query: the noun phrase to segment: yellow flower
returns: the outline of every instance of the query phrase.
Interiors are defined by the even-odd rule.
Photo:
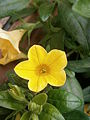
[[[15,68],[16,69],[14,69],[17,74],[18,75],[23,78],[29,80],[28,85],[28,87],[31,91],[38,92],[44,89],[47,85],[48,84],[52,85],[53,86],[60,86],[64,85],[64,84],[66,80],[66,75],[64,70],[62,70],[66,67],[67,63],[67,60],[65,52],[56,49],[52,50],[51,50],[48,54],[44,48],[38,45],[33,45],[30,49],[28,53],[28,59],[30,60],[27,60],[18,64]]]

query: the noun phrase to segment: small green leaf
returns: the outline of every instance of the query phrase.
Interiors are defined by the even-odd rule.
[[[31,113],[27,111],[24,113],[23,112],[22,118],[21,116],[20,120],[29,120]]]
[[[20,110],[25,108],[26,106],[27,105],[23,102],[20,102],[12,98],[10,94],[6,91],[0,91],[0,106],[3,107],[14,110]]]
[[[43,107],[43,109],[39,117],[39,120],[66,120],[64,118],[58,110],[52,105],[48,103],[46,103]]]
[[[46,3],[42,4],[41,5],[39,8],[39,10],[40,18],[43,20],[41,21],[46,21],[50,16],[53,11],[54,7],[55,4],[51,3],[52,4]]]
[[[87,87],[83,89],[84,101],[86,102],[90,102],[90,86]]]
[[[90,18],[90,0],[77,0],[73,6],[73,10],[81,15],[86,17],[89,18]]]
[[[73,111],[68,113],[66,113],[64,114],[65,120],[89,120],[89,117],[84,113],[80,111],[76,110]]]
[[[64,90],[58,89],[53,89],[49,91],[48,94],[48,102],[54,105],[61,113],[65,113],[73,110],[79,108],[82,104],[82,102],[79,97],[76,96],[71,93]]]
[[[47,94],[43,93],[41,93],[33,97],[32,101],[36,103],[36,104],[43,105],[46,103],[47,99]]]
[[[29,0],[0,0],[0,18],[3,17],[8,16],[14,14],[14,13],[19,11],[27,7],[29,3]]]

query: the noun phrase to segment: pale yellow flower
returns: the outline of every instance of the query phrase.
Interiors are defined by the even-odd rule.
[[[22,53],[19,49],[19,43],[22,37],[26,31],[27,30],[19,29],[21,30],[6,31],[0,28],[0,49],[1,53],[0,64],[4,65],[15,60],[21,59],[22,58],[26,58],[26,55]]]
[[[52,85],[53,86],[60,86],[64,85],[64,84],[66,80],[66,75],[64,70],[62,70],[66,67],[67,63],[67,60],[65,52],[56,49],[52,50],[51,50],[48,54],[44,48],[38,45],[33,45],[30,49],[28,53],[28,59],[30,60],[27,60],[18,64],[15,68],[14,71],[15,69],[16,74],[25,79],[29,80],[28,85],[28,87],[31,91],[38,92],[44,89],[47,85],[48,84]]]

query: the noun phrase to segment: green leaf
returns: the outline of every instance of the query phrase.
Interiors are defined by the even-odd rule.
[[[85,35],[85,34],[80,21],[78,20],[76,16],[77,16],[76,13],[73,12],[71,8],[71,5],[69,3],[61,1],[58,5],[58,17],[59,21],[61,24],[61,25],[73,39],[73,40],[78,42],[83,48],[84,52],[88,54],[89,48],[86,36]]]
[[[68,73],[66,70],[67,75],[67,79],[65,85],[60,89],[63,89],[79,97],[82,101],[82,102],[84,106],[84,101],[82,88],[81,87],[78,81],[75,77],[75,73],[69,70],[68,69]],[[83,106],[82,105],[82,107],[83,107]]]
[[[90,57],[88,57],[88,58],[80,60],[73,61],[69,61],[68,64],[68,66],[67,67],[71,70],[78,73],[85,72],[89,71],[90,69]]]
[[[48,103],[46,103],[43,107],[43,109],[39,117],[39,120],[65,120],[59,111],[52,105]]]
[[[86,102],[90,102],[90,86],[87,87],[83,89],[84,101]]]
[[[0,18],[3,17],[11,15],[14,13],[19,11],[27,7],[29,3],[29,0],[0,0]]]
[[[39,8],[39,14],[42,21],[45,21],[49,18],[53,11],[54,7],[55,4],[51,3],[52,4],[48,3],[43,3],[45,4],[41,4],[41,6]]]
[[[89,120],[89,117],[84,113],[80,111],[76,110],[73,111],[68,113],[66,113],[64,114],[65,120]]]
[[[65,84],[62,88],[68,91],[69,92],[70,92],[75,95],[79,97],[82,101],[83,103],[83,92],[81,87],[77,79],[76,80],[75,73],[74,72],[69,70],[70,74],[69,72],[68,74],[66,70],[67,75],[67,79]],[[79,91],[79,92],[78,93],[78,91]]]
[[[32,101],[39,105],[44,105],[46,103],[47,99],[47,94],[45,93],[41,93],[33,97]]]
[[[20,120],[29,120],[30,116],[30,112],[26,111],[27,112],[23,113],[22,118],[21,116]]]
[[[90,18],[90,0],[77,0],[73,6],[73,10],[81,15],[86,17],[89,18]]]
[[[6,108],[14,110],[20,110],[25,108],[26,106],[26,105],[24,102],[20,102],[12,98],[7,91],[0,91],[0,106]]]
[[[64,50],[64,40],[65,32],[63,30],[59,30],[61,31],[54,33],[51,35],[50,44],[50,48],[53,49],[57,49]]]
[[[79,97],[76,96],[71,93],[64,90],[58,89],[53,89],[49,91],[48,94],[48,102],[54,105],[61,113],[65,113],[73,110],[79,108],[82,104],[82,103]]]
[[[29,16],[35,12],[36,10],[36,8],[32,6],[30,6],[30,7],[22,9],[22,10],[17,13],[13,14],[11,19],[10,22],[13,22],[17,20],[17,19],[21,19],[23,17]]]

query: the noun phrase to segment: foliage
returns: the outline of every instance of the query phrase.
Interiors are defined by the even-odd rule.
[[[18,26],[17,29],[24,29],[26,32],[21,40],[21,43],[17,43],[19,47],[23,41],[25,42],[27,37],[28,41],[27,46],[22,50],[26,55],[28,50],[31,45],[31,38],[34,30],[42,29],[43,37],[39,40],[38,44],[39,44],[45,48],[47,52],[51,51],[52,49],[56,49],[65,51],[68,60],[68,64],[65,69],[66,75],[66,83],[61,87],[52,87],[48,85],[44,90],[38,93],[31,92],[28,88],[28,82],[24,79],[21,78],[12,71],[7,72],[8,81],[0,86],[0,120],[90,120],[90,83],[90,27],[90,0],[32,0],[34,1],[26,0],[11,0],[13,1],[7,0],[0,0],[0,18],[7,17],[5,16],[10,16],[8,23],[4,27],[5,30],[7,30],[7,27],[17,21],[21,21],[21,25]],[[33,14],[34,13],[36,14],[34,22],[24,22],[23,18]],[[80,85],[79,81],[84,84],[87,83],[87,84],[84,89]],[[85,103],[87,106],[87,111],[84,110]],[[86,82],[89,78],[89,83]],[[4,48],[0,48],[1,51]],[[52,61],[52,58],[49,60]],[[0,37],[1,40],[1,34]]]

